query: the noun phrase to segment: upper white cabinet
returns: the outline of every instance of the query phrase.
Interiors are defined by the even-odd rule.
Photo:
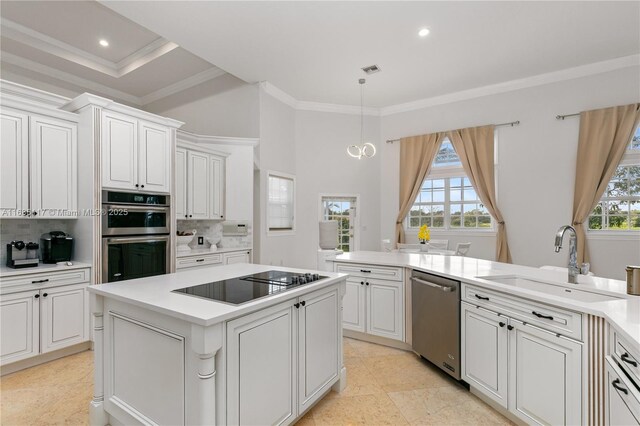
[[[224,219],[225,169],[226,154],[213,151],[198,150],[188,144],[180,144],[176,150],[176,182],[174,198],[176,202],[176,216],[178,220]]]
[[[171,132],[168,127],[143,121],[125,114],[104,110],[102,114],[102,187],[108,189],[135,190],[150,192],[170,193],[171,161]]]
[[[78,192],[77,177],[77,124],[73,115],[69,113],[69,120],[14,110],[9,108],[2,108],[0,112],[1,122],[0,160],[3,172],[0,197],[0,208],[3,217],[34,217],[63,218],[76,217]]]

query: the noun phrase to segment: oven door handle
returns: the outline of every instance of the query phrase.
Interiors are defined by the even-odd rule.
[[[133,237],[114,237],[104,238],[104,240],[107,244],[114,243],[121,243],[140,242],[142,241],[147,242],[156,242],[169,241],[170,237],[169,235],[165,236],[161,236],[153,237],[149,236]]]
[[[112,209],[124,210],[139,211],[167,212],[169,212],[169,207],[167,206],[162,207],[162,206],[137,205],[121,204],[104,204],[104,206],[107,210]]]

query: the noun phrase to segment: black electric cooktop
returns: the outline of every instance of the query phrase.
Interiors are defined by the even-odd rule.
[[[238,305],[244,303],[263,297],[284,291],[328,277],[316,274],[306,273],[293,273],[282,271],[272,270],[251,275],[193,286],[175,290],[174,292]]]

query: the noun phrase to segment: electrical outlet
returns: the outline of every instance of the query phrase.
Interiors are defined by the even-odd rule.
[[[203,245],[204,243],[204,237],[200,236],[198,238],[198,245]]]

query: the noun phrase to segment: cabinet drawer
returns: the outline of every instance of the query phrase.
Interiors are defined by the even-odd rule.
[[[614,335],[614,342],[613,340],[614,347],[612,356],[623,368],[631,377],[635,382],[640,384],[640,354],[634,350],[632,345],[627,342],[616,332]]]
[[[336,272],[349,274],[351,276],[363,277],[367,278],[398,281],[403,281],[403,268],[391,267],[385,267],[373,265],[361,264],[350,264],[336,263]]]
[[[0,279],[0,294],[7,294],[22,291],[38,290],[42,288],[47,288],[60,286],[64,285],[86,283],[90,281],[90,268],[78,269],[61,272],[54,272],[34,274],[24,275]]]
[[[207,255],[179,258],[176,261],[176,269],[182,269],[202,266],[206,265],[221,264],[222,262],[222,254],[213,254],[211,255]]]
[[[606,361],[606,397],[607,405],[606,414],[607,424],[616,426],[640,424],[640,391],[630,382],[626,376],[611,358],[607,356]]]
[[[582,341],[582,315],[579,313],[524,299],[505,295],[501,293],[465,284],[463,288],[462,299],[474,305],[485,307],[493,311],[504,314],[547,330]]]

